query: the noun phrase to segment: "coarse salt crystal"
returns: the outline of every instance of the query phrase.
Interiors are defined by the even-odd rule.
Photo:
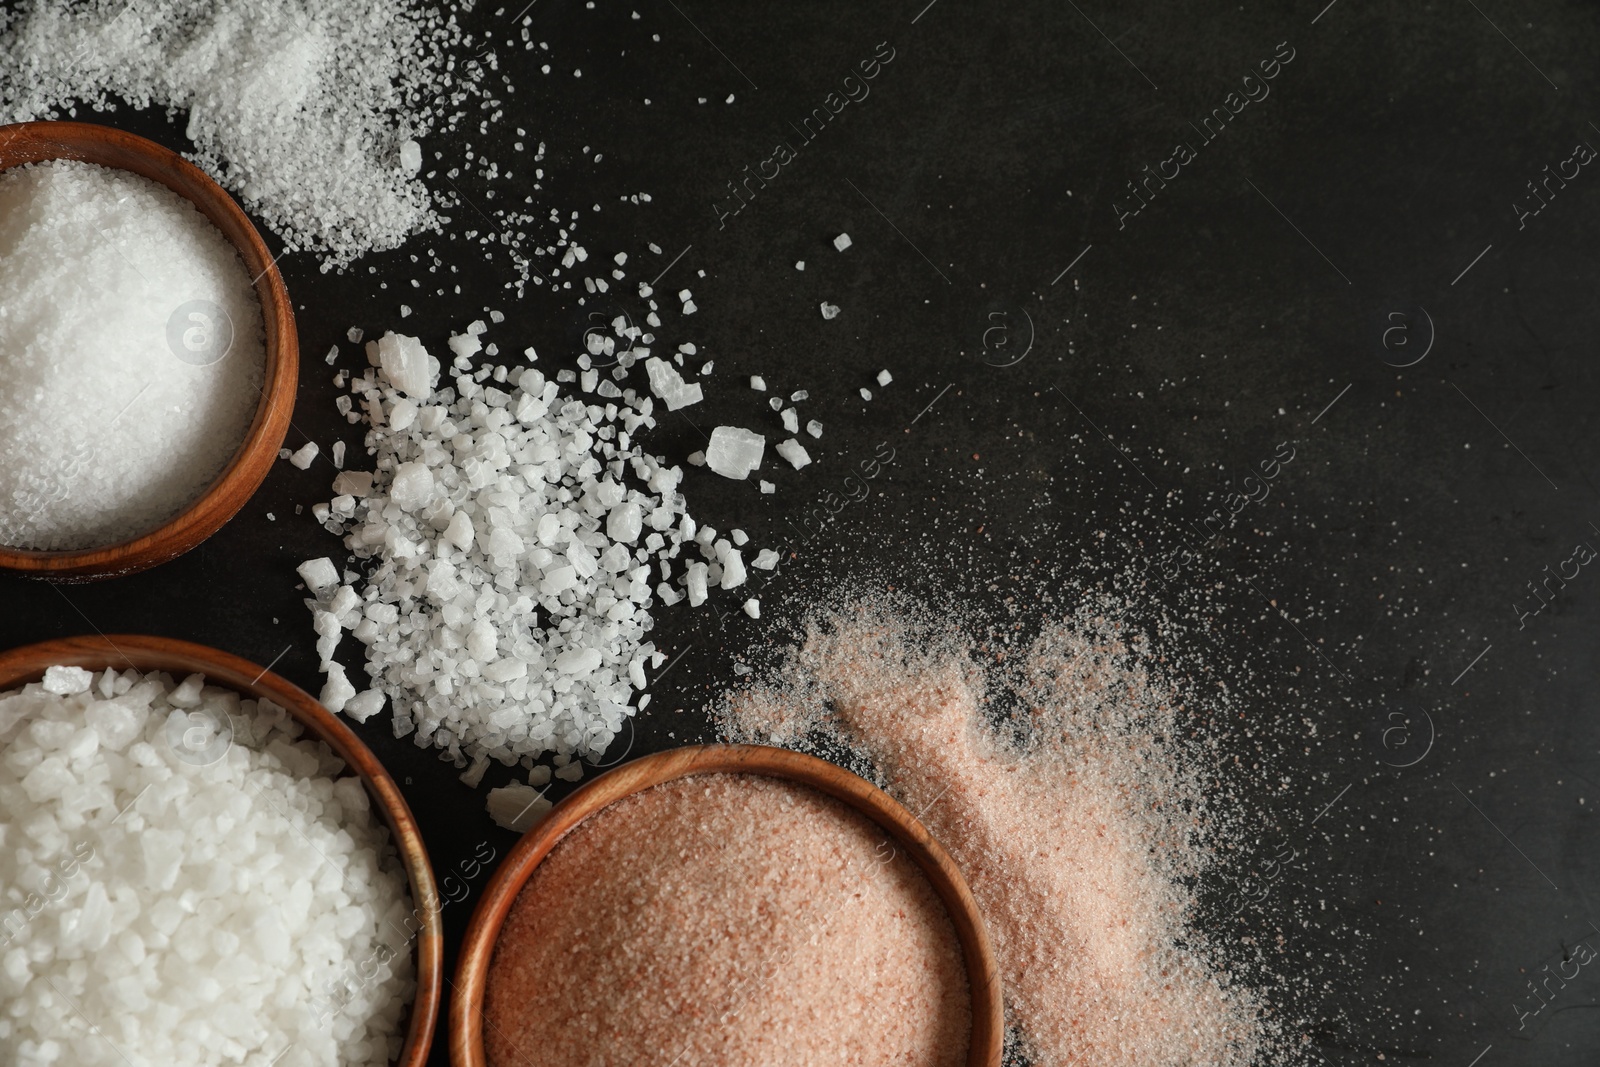
[[[760,468],[766,440],[763,435],[738,427],[720,426],[713,429],[706,453],[706,466],[727,478],[742,480],[748,478],[751,471]]]
[[[776,446],[776,450],[780,456],[786,460],[797,470],[811,463],[811,459],[805,448],[794,438],[789,438]]]

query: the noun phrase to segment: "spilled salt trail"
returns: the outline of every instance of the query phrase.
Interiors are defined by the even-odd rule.
[[[946,626],[914,621],[879,606],[859,604],[816,618],[771,681],[735,695],[721,708],[721,726],[735,739],[807,747],[849,744],[870,758],[895,794],[954,856],[971,884],[999,953],[1008,1014],[1030,1061],[1040,1067],[1178,1067],[1191,1064],[1245,1067],[1273,1042],[1263,1005],[1216,964],[1204,938],[1193,926],[1193,877],[1207,866],[1206,805],[1185,765],[1173,695],[1146,673],[1140,647],[1065,624],[1045,630],[1018,670],[975,665],[973,644]],[[1022,729],[999,730],[987,698],[1007,682],[1025,712]]]

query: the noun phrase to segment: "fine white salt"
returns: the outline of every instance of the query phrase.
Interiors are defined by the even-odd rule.
[[[406,2],[376,7],[364,0],[166,0],[162,3],[21,4],[0,23],[0,122],[61,117],[77,101],[110,110],[114,95],[134,107],[187,112],[193,160],[237,195],[294,249],[323,251],[325,266],[341,266],[367,251],[394,248],[411,234],[441,225],[422,177],[421,135],[455,127],[489,95],[500,91],[496,57],[469,39],[454,10],[470,3],[427,5]]]
[[[29,549],[81,549],[117,543],[150,531],[175,516],[205,492],[243,443],[259,398],[265,354],[260,306],[244,264],[223,235],[185,199],[142,176],[79,162],[59,161],[13,168],[0,175],[0,409],[0,544]]]

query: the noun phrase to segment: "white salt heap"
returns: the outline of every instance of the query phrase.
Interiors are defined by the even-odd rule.
[[[221,1063],[313,1067],[387,1065],[400,1049],[405,1012],[414,990],[411,936],[416,927],[404,874],[363,786],[323,744],[299,739],[303,728],[275,705],[204,685],[204,679],[57,667],[43,681],[0,695],[0,1031],[0,1062],[21,1067],[204,1067]]]
[[[0,13],[0,122],[61,117],[77,102],[110,107],[113,95],[135,106],[185,110],[196,162],[236,194],[293,248],[324,251],[327,265],[342,265],[368,250],[395,248],[410,234],[439,225],[419,174],[424,161],[416,136],[455,125],[479,103],[495,57],[479,53],[446,61],[446,50],[466,43],[452,12],[410,3],[377,4],[362,0],[172,0],[89,4],[23,0],[9,16]]]
[[[261,309],[244,264],[222,234],[188,202],[154,181],[123,171],[64,161],[16,167],[0,174],[0,458],[0,544],[30,549],[78,549],[113,544],[148,532],[182,511],[215,480],[242,444],[258,402],[265,362]]]
[[[453,385],[438,387],[439,365],[415,338],[390,335],[369,344],[370,369],[353,384],[376,470],[338,474],[333,500],[312,510],[358,559],[371,560],[366,580],[349,581],[328,558],[301,565],[327,682],[323,704],[361,722],[392,700],[394,731],[470,769],[462,779],[477,786],[490,759],[531,769],[543,753],[599,755],[611,743],[626,717],[647,704],[645,667],[660,668],[666,659],[647,639],[652,601],[703,603],[714,585],[731,590],[749,578],[741,553],[709,527],[697,527],[679,490],[683,471],[642,449],[637,438],[655,426],[656,399],[613,385],[628,373],[620,364],[592,402],[568,398],[536,368],[473,367],[466,354],[452,362]],[[347,631],[366,646],[366,668],[375,688],[360,692],[333,657]],[[477,352],[481,323],[449,341],[452,350]],[[516,793],[500,795],[507,820],[520,810]],[[685,546],[702,558],[673,569]]]

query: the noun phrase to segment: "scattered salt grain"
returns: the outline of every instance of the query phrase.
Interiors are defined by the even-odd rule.
[[[890,384],[893,380],[892,376],[887,369],[882,369],[876,377],[877,383],[880,387],[885,387]]]
[[[751,565],[758,569],[769,571],[774,570],[780,559],[779,553],[771,549],[763,549],[757,555]]]
[[[136,108],[184,113],[193,159],[284,238],[287,248],[321,250],[326,266],[342,266],[367,251],[395,248],[411,234],[440,227],[432,195],[419,174],[422,158],[416,137],[455,127],[490,92],[488,80],[497,58],[454,53],[479,50],[451,11],[414,3],[390,5],[379,18],[360,0],[173,0],[159,4],[30,4],[11,13],[0,36],[0,122],[62,117],[78,101],[109,107],[113,96]],[[142,244],[121,235],[128,248]]]
[[[824,320],[831,320],[837,317],[840,312],[840,306],[823,301],[820,306],[821,314]]]
[[[750,386],[752,390],[759,391],[766,391],[767,386],[764,380],[761,376],[751,376],[750,381]]]
[[[742,609],[746,615],[753,619],[760,619],[760,603],[758,599],[754,598],[750,598],[743,603]]]
[[[289,461],[292,465],[302,470],[309,469],[316,458],[320,453],[320,447],[314,442],[308,442],[290,455]]]
[[[833,244],[837,251],[842,252],[851,247],[852,241],[848,233],[841,233],[833,239]]]
[[[820,421],[814,420],[810,420],[806,426],[807,433],[814,438],[820,439],[823,432],[823,425]]]
[[[775,483],[764,480],[759,480],[759,491],[763,494],[774,494],[776,491]]]
[[[863,400],[869,402],[874,398],[871,390],[865,387],[860,387],[859,393]]]
[[[792,434],[797,433],[799,429],[798,415],[794,408],[786,408],[781,413],[781,420],[785,431]]]

